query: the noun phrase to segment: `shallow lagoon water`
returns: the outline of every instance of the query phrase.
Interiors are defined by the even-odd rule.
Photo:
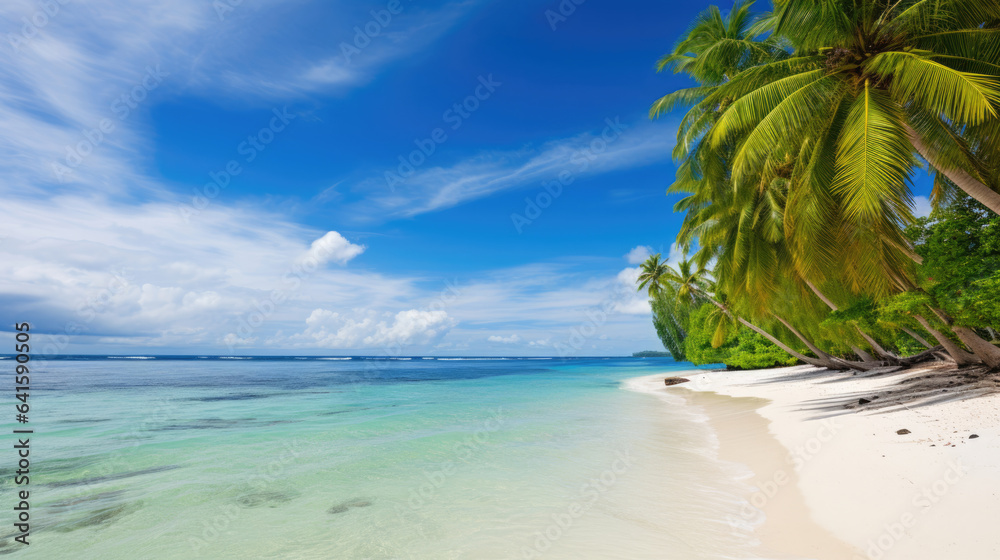
[[[693,367],[659,359],[409,359],[224,359],[197,356],[181,360],[138,355],[129,359],[52,360],[32,375],[31,546],[23,549],[6,530],[0,551],[24,558],[180,559],[397,558],[658,558],[687,560],[753,557],[753,536],[725,521],[736,508],[740,468],[715,460],[711,430],[695,410],[625,389],[625,379]],[[2,478],[3,503],[11,503],[15,491],[9,471]]]

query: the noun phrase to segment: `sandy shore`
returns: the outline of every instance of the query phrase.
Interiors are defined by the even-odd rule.
[[[735,372],[698,370],[679,374],[692,382],[664,388],[662,374],[641,379],[649,389],[684,396],[691,405],[704,408],[720,438],[719,459],[745,463],[754,473],[740,520],[751,524],[766,519],[756,530],[762,543],[760,555],[769,558],[904,560],[994,560],[1000,557],[1000,533],[995,526],[1000,517],[1000,394],[958,399],[958,391],[940,390],[940,396],[877,409],[876,395],[886,398],[904,380],[936,373],[916,370],[905,374],[865,378],[807,367]],[[859,398],[876,403],[858,406]]]

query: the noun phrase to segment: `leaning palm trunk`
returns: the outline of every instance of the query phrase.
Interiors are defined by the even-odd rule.
[[[908,327],[902,326],[901,329],[902,330],[928,349],[932,348],[932,345],[918,333]]]
[[[913,128],[906,124],[906,131],[912,144],[918,153],[935,168],[971,197],[990,209],[995,213],[1000,214],[1000,194],[976,179],[964,170],[959,168],[952,168],[938,163],[940,160],[936,151],[925,144]]]
[[[743,318],[735,315],[727,307],[704,292],[700,292],[700,295],[706,299],[730,317],[764,337],[771,342],[787,353],[803,362],[819,367],[833,367],[833,369],[842,369],[819,359],[811,358],[796,351],[766,331]]]
[[[876,341],[862,330],[860,326],[855,323],[853,325],[858,332],[879,356],[885,359],[894,360],[898,359],[898,357],[888,352]],[[808,280],[803,279],[805,283],[815,295],[829,307],[832,311],[839,311],[838,307],[816,287],[813,283]],[[856,347],[852,346],[852,350],[865,362],[875,362],[876,360],[871,355]]]
[[[764,337],[790,355],[804,362],[814,366],[835,369],[843,369],[820,359],[811,358],[800,353],[794,350],[763,329],[740,317],[735,318],[742,324]]]
[[[811,350],[826,368],[833,369],[858,368],[864,370],[873,369],[885,365],[877,362],[858,362],[845,360],[832,356],[818,348],[818,347],[796,329],[787,321],[778,315],[771,314]]]
[[[798,331],[787,321],[778,315],[772,314],[772,316],[785,326],[787,329],[801,341],[821,360],[830,361],[831,356],[820,349],[808,339],[805,337]]]
[[[865,351],[855,345],[851,345],[852,350],[862,361],[867,362],[872,362],[876,361],[875,358]]]
[[[859,326],[855,324],[855,327],[859,333],[871,346],[878,355],[884,359],[893,360],[898,360],[899,357],[883,348],[879,343],[866,333]]]
[[[953,319],[945,311],[932,307],[930,308],[958,337],[972,352],[975,356],[991,369],[996,369],[1000,368],[1000,349],[984,339],[980,337],[971,329],[967,327],[954,325]]]
[[[975,355],[969,353],[962,349],[950,339],[942,333],[932,327],[927,319],[917,313],[912,316],[923,326],[923,328],[935,338],[959,367],[976,363],[980,361]]]

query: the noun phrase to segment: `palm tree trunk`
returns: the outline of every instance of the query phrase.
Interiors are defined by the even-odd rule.
[[[932,344],[931,346],[926,339],[913,330],[904,326],[900,328],[928,349],[932,348]]]
[[[823,301],[830,309],[834,311],[838,311],[838,307],[829,299],[811,282],[803,278],[805,283],[817,297]]]
[[[790,355],[804,362],[814,366],[827,368],[830,365],[823,361],[808,357],[794,350],[763,329],[737,316],[737,320],[742,324],[761,335]]]
[[[1000,369],[1000,349],[984,339],[978,336],[973,330],[966,327],[952,325],[951,329],[970,349],[977,356],[991,369]]]
[[[842,364],[834,360],[834,358],[820,349],[798,331],[788,322],[779,316],[771,314],[807,346],[817,357],[826,368],[833,369],[844,369]],[[849,362],[844,362],[848,364],[855,365]]]
[[[866,352],[862,349],[854,345],[851,345],[852,350],[862,361],[867,362],[874,362],[876,361],[873,356]]]
[[[868,335],[855,323],[855,327],[859,333],[871,346],[878,355],[883,358],[893,360],[898,359],[899,357],[886,350],[874,339]]]
[[[977,357],[965,351],[943,334],[932,327],[926,318],[918,314],[913,314],[914,318],[923,326],[923,328],[933,336],[951,357],[959,367],[975,363],[979,361]]]
[[[794,335],[798,338],[818,357],[822,359],[829,358],[830,355],[821,350],[799,332],[787,321],[781,317],[772,313],[772,315],[788,329]]]
[[[984,339],[980,337],[971,329],[966,327],[953,325],[954,321],[945,311],[932,307],[931,309],[958,337],[972,352],[979,359],[991,369],[995,369],[1000,368],[1000,349]]]
[[[724,305],[703,292],[702,294],[709,301],[721,310],[728,316],[735,319],[745,326],[764,337],[787,353],[803,362],[819,367],[830,367],[827,363],[804,355],[796,351],[763,329],[746,320],[741,317],[736,316]]]
[[[866,334],[855,322],[854,327],[859,333],[871,346],[878,355],[884,358],[893,359],[897,359],[897,357],[886,351],[871,337]],[[839,311],[838,307],[828,298],[811,282],[803,278],[805,283],[817,297],[827,305],[832,311]],[[852,348],[861,359],[866,362],[874,362],[873,357],[852,345]]]
[[[938,154],[933,149],[926,145],[913,128],[908,125],[904,125],[910,140],[917,152],[934,167],[970,196],[984,205],[995,213],[1000,214],[1000,194],[976,179],[964,170],[957,168],[949,168],[938,164]]]

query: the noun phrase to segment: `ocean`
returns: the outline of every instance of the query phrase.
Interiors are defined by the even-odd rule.
[[[8,444],[1,460],[0,502],[5,510],[0,553],[28,559],[388,559],[649,558],[688,560],[754,557],[751,528],[731,521],[745,471],[716,459],[714,436],[701,412],[683,402],[630,390],[629,378],[695,368],[666,359],[602,358],[559,359],[401,358],[258,358],[134,356],[51,360],[32,371],[30,399],[30,484],[15,487],[15,436],[13,376],[3,399]],[[13,541],[15,492],[30,489],[30,546]],[[14,369],[9,358],[0,367]]]

